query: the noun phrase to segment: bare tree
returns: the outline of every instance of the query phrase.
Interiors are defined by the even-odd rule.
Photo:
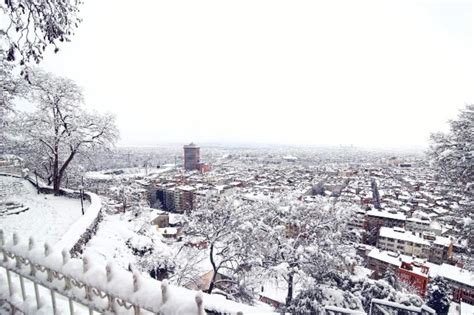
[[[29,61],[40,62],[48,45],[53,45],[56,53],[58,50],[58,42],[69,41],[74,32],[81,20],[78,16],[79,8],[82,3],[80,0],[44,0],[40,1],[22,0],[4,0],[0,5],[0,42],[4,47],[2,52],[5,58],[9,61],[14,61],[19,60],[20,65],[26,65]]]
[[[223,196],[216,204],[209,200],[202,201],[200,209],[194,210],[190,215],[190,221],[186,229],[187,235],[205,240],[208,245],[208,257],[213,269],[212,277],[207,292],[211,294],[216,287],[223,289],[230,297],[243,300],[247,300],[251,298],[244,288],[245,284],[242,280],[246,272],[250,271],[253,263],[256,259],[257,248],[259,244],[255,241],[252,222],[257,214],[256,211],[257,207],[251,205],[233,196]]]
[[[67,168],[78,154],[86,154],[91,151],[112,146],[118,138],[118,131],[115,125],[115,118],[109,114],[103,115],[87,112],[81,107],[83,99],[81,90],[72,80],[37,70],[32,73],[29,97],[36,107],[35,111],[28,113],[23,113],[20,126],[20,130],[28,150],[30,159],[37,169],[41,171],[48,183],[53,186],[55,193],[59,193],[62,180]]]
[[[274,270],[287,284],[286,307],[290,306],[293,298],[295,282],[298,278],[311,277],[320,281],[325,275],[336,270],[349,270],[353,262],[349,258],[351,240],[347,229],[346,224],[353,209],[347,205],[339,204],[334,205],[322,197],[315,202],[309,204],[292,198],[291,195],[275,202],[273,206],[260,214],[261,219],[259,231],[264,231],[264,235],[259,238],[264,246],[261,246],[264,257],[264,266],[270,271]]]

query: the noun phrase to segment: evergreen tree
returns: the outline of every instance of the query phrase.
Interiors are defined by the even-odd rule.
[[[474,105],[467,105],[464,109],[460,111],[458,118],[450,121],[450,131],[447,133],[436,133],[431,135],[431,145],[429,154],[432,162],[441,178],[445,179],[452,184],[461,188],[467,194],[472,195],[474,184],[474,158],[473,154],[474,150]]]
[[[428,288],[427,295],[427,305],[435,310],[439,314],[447,314],[449,309],[450,301],[450,289],[445,279],[439,276],[430,281]]]
[[[383,276],[383,279],[391,286],[397,289],[399,286],[399,285],[396,273],[396,269],[393,265],[389,265],[389,266]]]

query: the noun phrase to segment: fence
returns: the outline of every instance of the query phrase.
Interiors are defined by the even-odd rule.
[[[111,263],[104,266],[94,265],[91,259],[87,257],[81,259],[71,258],[68,250],[63,250],[60,255],[52,246],[46,244],[40,247],[36,246],[34,239],[30,238],[27,244],[20,243],[18,235],[14,234],[11,242],[5,242],[4,233],[0,229],[0,250],[3,255],[0,264],[0,270],[3,269],[4,273],[0,275],[0,297],[10,305],[13,313],[17,312],[25,313],[25,309],[35,309],[44,313],[54,314],[63,313],[76,314],[79,309],[83,310],[90,315],[97,313],[132,314],[136,315],[145,314],[191,314],[201,315],[207,312],[214,314],[244,314],[242,310],[254,314],[257,310],[252,307],[223,299],[196,291],[170,285],[165,281],[159,281],[143,276],[137,271],[131,272],[118,268]],[[3,275],[6,274],[6,281]]]
[[[12,175],[17,177],[22,176],[22,171],[20,167],[12,166],[6,166],[2,165],[1,167],[0,165],[0,173],[3,174],[8,175]]]

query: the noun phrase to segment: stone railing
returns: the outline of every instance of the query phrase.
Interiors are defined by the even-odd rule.
[[[170,285],[166,280],[161,282],[142,275],[138,271],[131,272],[118,268],[111,262],[106,265],[95,265],[88,256],[81,259],[71,258],[68,249],[59,253],[50,245],[37,246],[31,237],[26,245],[21,242],[15,233],[10,242],[5,242],[3,231],[0,231],[0,299],[9,304],[13,312],[29,313],[38,311],[44,314],[74,313],[79,310],[84,310],[90,314],[97,312],[101,313],[140,314],[180,314],[199,315],[208,313],[215,314],[227,314],[262,313],[262,310],[227,300],[221,296],[210,295]]]
[[[67,249],[72,256],[76,256],[81,253],[83,248],[87,243],[95,234],[95,232],[99,223],[102,219],[102,202],[99,196],[88,192],[84,192],[84,198],[90,202],[89,206],[85,211],[84,215],[79,218],[68,230],[54,246],[56,249],[60,250]],[[79,194],[76,192],[67,190],[66,194]]]

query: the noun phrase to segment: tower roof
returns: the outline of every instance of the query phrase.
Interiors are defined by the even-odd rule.
[[[188,145],[184,145],[184,148],[199,148],[199,146],[198,146],[192,142]]]

